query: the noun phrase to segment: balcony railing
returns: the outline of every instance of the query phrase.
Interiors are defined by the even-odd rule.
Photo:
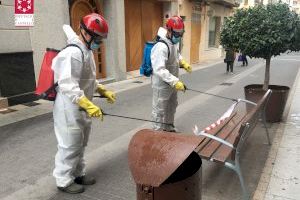
[[[240,1],[238,0],[206,0],[206,2],[209,2],[223,5],[233,7],[238,7],[240,3]]]

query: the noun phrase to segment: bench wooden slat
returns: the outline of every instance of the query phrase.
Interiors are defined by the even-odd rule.
[[[209,138],[208,138],[207,142],[203,145],[201,150],[198,152],[200,156],[206,159],[209,159],[213,153],[214,153],[221,144],[220,142],[217,142]],[[221,132],[217,132],[215,135],[215,136],[220,137],[219,133],[223,133],[222,135],[225,137],[232,131],[231,128],[234,124],[233,119],[228,122],[226,127],[223,128]],[[225,138],[220,138],[223,139]]]
[[[250,128],[252,130],[248,130],[246,131],[252,132],[252,131],[256,125],[257,122],[261,111],[265,105],[267,96],[264,96],[252,110],[247,114],[245,116],[238,130],[233,131],[229,137],[225,140],[232,144],[233,144],[235,148],[238,144],[243,133],[243,132],[247,122],[251,125]],[[212,159],[217,162],[221,162],[223,163],[231,157],[232,160],[234,160],[235,150],[227,147],[228,146],[222,145],[214,154],[211,158]]]
[[[230,117],[229,117],[223,121],[220,125],[215,128],[208,131],[206,132],[212,135],[217,135],[227,124],[231,119],[232,121],[232,118],[236,116],[237,113],[235,112],[233,112]],[[203,140],[202,141],[199,145],[195,150],[195,152],[198,152],[202,150],[208,143],[208,142],[212,139],[204,137],[206,138]],[[199,137],[203,137],[205,136],[201,136]]]
[[[227,147],[223,145],[213,154],[212,158],[214,161],[223,163],[229,159],[234,160],[235,158],[235,150]],[[241,134],[244,132],[240,130],[242,128],[240,128],[232,132],[232,133],[227,139],[228,142],[232,143],[236,147],[238,142],[239,142]],[[245,123],[244,125],[241,126],[245,126]],[[254,129],[254,126],[253,127]]]
[[[233,170],[238,176],[244,193],[244,197],[248,197],[248,195],[239,165],[239,160],[236,160],[236,157],[244,145],[244,140],[246,140],[251,133],[255,127],[261,112],[265,108],[267,101],[271,94],[271,90],[268,90],[255,106],[248,110],[246,114],[235,108],[236,115],[223,125],[223,127],[218,127],[218,131],[214,132],[207,132],[209,133],[223,139],[233,145],[234,149],[213,139],[207,138],[198,146],[197,151],[201,158],[206,159],[210,161],[219,162],[225,166]],[[227,162],[229,159],[232,161],[230,167]],[[266,127],[267,138],[269,139],[268,131]],[[264,125],[266,126],[264,119],[263,121]]]
[[[221,145],[219,149],[216,151],[214,153],[211,158],[212,159],[217,162],[219,162],[223,163],[230,158],[233,152],[235,152],[235,150],[227,146],[223,145]],[[239,136],[239,128],[241,127],[237,127],[226,140],[227,141],[230,143],[233,143],[235,139]],[[232,159],[234,159],[233,157]]]
[[[236,117],[231,120],[223,130],[216,135],[218,137],[227,141],[227,139],[233,132],[234,131],[238,132],[240,125],[245,116],[237,115],[236,116]],[[226,146],[221,143],[217,141],[213,140],[210,140],[207,144],[199,153],[200,156],[206,159],[210,159],[213,155],[221,146]]]

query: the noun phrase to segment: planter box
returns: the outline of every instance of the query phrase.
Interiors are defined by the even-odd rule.
[[[280,122],[282,118],[282,116],[288,96],[290,88],[286,86],[273,85],[269,85],[269,89],[273,90],[266,108],[266,112],[265,113],[267,122],[272,122],[272,123],[276,122]],[[246,99],[251,101],[256,102],[262,97],[265,92],[266,91],[262,90],[262,85],[258,84],[251,84],[253,85],[248,85],[244,87],[245,97]]]

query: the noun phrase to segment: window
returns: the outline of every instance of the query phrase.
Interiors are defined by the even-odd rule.
[[[208,47],[218,47],[219,45],[220,28],[220,26],[221,18],[219,17],[210,17],[209,22],[209,36]]]

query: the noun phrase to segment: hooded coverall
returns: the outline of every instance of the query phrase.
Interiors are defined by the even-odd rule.
[[[74,182],[74,178],[86,175],[85,172],[84,150],[87,144],[91,130],[91,118],[88,117],[86,111],[81,111],[77,103],[79,98],[84,95],[91,101],[98,82],[96,80],[96,68],[92,51],[88,49],[79,39],[79,38],[69,25],[64,25],[63,28],[68,39],[68,43],[77,44],[83,52],[84,56],[84,61],[81,50],[76,47],[68,47],[63,50],[53,59],[52,68],[54,71],[54,81],[58,83],[56,100],[55,100],[53,113],[54,123],[54,129],[58,144],[57,146],[58,150],[55,159],[55,168],[52,175],[56,178],[56,183],[58,187],[66,187]]]
[[[161,27],[160,27],[158,31],[158,36],[168,44],[169,50],[165,43],[159,42],[155,44],[151,51],[151,61],[153,70],[152,79],[153,96],[152,105],[152,120],[159,123],[153,123],[153,129],[156,130],[175,131],[174,123],[174,119],[177,105],[178,105],[177,96],[177,92],[174,88],[174,85],[179,81],[178,77],[179,69],[179,62],[182,58],[179,52],[178,44],[173,44],[170,39],[166,38],[167,30]],[[169,58],[168,55],[168,50],[169,51]],[[167,124],[173,124],[171,125],[165,125]]]

